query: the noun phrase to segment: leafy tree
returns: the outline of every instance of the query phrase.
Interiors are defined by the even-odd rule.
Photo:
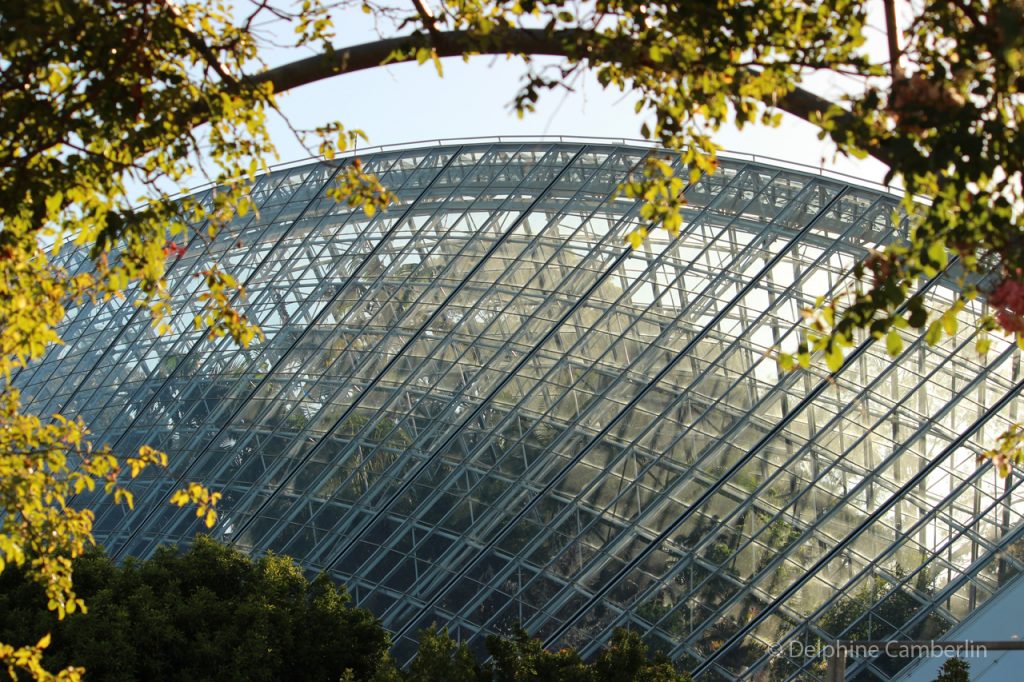
[[[0,636],[13,640],[52,639],[41,662],[49,667],[84,664],[91,679],[105,682],[143,680],[369,680],[379,682],[686,682],[690,677],[678,672],[667,659],[650,660],[638,634],[620,629],[592,663],[586,663],[570,648],[551,653],[522,630],[507,638],[491,637],[486,644],[492,660],[483,664],[465,646],[451,638],[447,630],[421,632],[418,651],[407,671],[399,671],[388,654],[389,635],[371,613],[350,606],[347,593],[322,574],[310,582],[291,558],[269,555],[256,560],[201,535],[186,552],[164,546],[150,559],[117,565],[96,548],[77,560],[76,589],[89,603],[89,611],[61,619],[40,607],[46,592],[21,569],[8,570],[0,578]]]
[[[587,682],[590,678],[590,671],[577,652],[571,649],[564,649],[554,652],[544,650],[541,640],[530,637],[524,630],[520,629],[509,638],[489,637],[487,641],[487,648],[493,660],[488,663],[485,673],[486,679],[496,682],[560,681],[569,682]]]
[[[609,682],[690,682],[691,678],[688,674],[680,673],[666,657],[656,655],[653,660],[648,657],[647,646],[636,632],[620,629],[614,632],[612,639],[599,655],[594,664],[596,679]]]
[[[922,610],[922,603],[914,594],[915,590],[926,595],[932,593],[932,583],[925,570],[916,575],[913,586],[901,585],[894,588],[890,583],[880,576],[872,576],[854,592],[840,599],[820,616],[819,625],[832,636],[847,641],[874,641],[892,638],[899,630],[911,639],[922,641],[932,640],[949,630],[953,624],[936,613],[930,613],[914,625],[910,625],[911,620]],[[906,661],[883,654],[874,662],[875,666],[893,675],[904,666]],[[892,568],[893,576],[902,579],[906,572],[897,564]]]
[[[968,662],[958,658],[951,658],[944,662],[934,682],[970,682],[969,670],[970,666]]]
[[[460,644],[450,637],[446,628],[438,632],[427,630],[421,632],[416,656],[411,663],[408,671],[403,677],[406,682],[431,682],[435,680],[449,680],[453,682],[476,682],[479,674],[479,666],[466,644]]]
[[[346,592],[322,575],[310,582],[290,559],[270,555],[254,561],[237,551],[200,536],[185,554],[163,547],[151,560],[118,566],[96,550],[77,560],[76,589],[89,602],[89,612],[61,620],[41,607],[46,602],[42,588],[15,569],[0,576],[0,632],[6,640],[36,641],[50,631],[53,639],[42,661],[50,667],[84,665],[93,680],[276,680],[287,679],[336,681],[348,670],[355,679],[369,679],[386,661],[389,635],[369,612],[351,607]]]
[[[982,294],[993,311],[983,320],[979,351],[985,352],[991,330],[1024,335],[1024,241],[1021,220],[1024,14],[1022,0],[953,0],[915,5],[909,23],[898,27],[894,0],[885,0],[888,55],[878,60],[865,49],[866,0],[655,1],[609,0],[575,5],[558,0],[460,0],[392,6],[370,0],[306,1],[297,9],[263,0],[235,9],[221,0],[40,0],[5,4],[0,11],[0,500],[0,566],[23,566],[45,586],[48,606],[60,615],[83,607],[71,581],[71,563],[91,541],[92,513],[68,503],[75,493],[98,485],[130,505],[118,476],[166,461],[160,452],[113,453],[90,446],[86,424],[54,415],[41,419],[23,413],[13,380],[18,370],[60,341],[56,330],[70,308],[137,290],[161,330],[169,311],[164,277],[168,260],[180,257],[226,222],[251,210],[244,187],[275,155],[265,122],[278,93],[315,80],[395,61],[431,62],[441,71],[441,57],[512,53],[528,60],[528,79],[513,99],[519,112],[528,112],[543,91],[564,86],[582,69],[593,69],[604,87],[633,90],[648,121],[640,132],[682,156],[692,174],[676,178],[666,157],[655,154],[620,191],[643,200],[646,225],[629,237],[634,247],[658,226],[674,234],[681,227],[681,189],[698,174],[715,169],[714,131],[724,124],[777,123],[782,111],[808,119],[847,154],[875,156],[911,193],[929,197],[922,204],[905,203],[917,217],[908,241],[871,255],[856,271],[858,285],[838,299],[821,302],[801,347],[779,357],[783,367],[808,366],[817,352],[833,370],[842,364],[845,350],[865,337],[886,338],[890,353],[901,350],[900,329],[915,329],[933,343],[956,331],[956,313]],[[260,332],[239,310],[245,289],[213,262],[203,274],[196,327],[246,343],[260,340]],[[294,29],[297,46],[320,46],[322,54],[269,70],[261,59],[257,25],[268,15]],[[393,35],[348,49],[330,46],[332,23],[342,12],[358,9],[371,14]],[[386,207],[392,196],[354,161],[341,172],[337,197],[371,213]],[[945,270],[961,279],[961,294],[948,310],[931,313],[924,306],[921,284]],[[843,73],[862,85],[833,102],[800,88],[803,78],[816,71]],[[361,135],[330,121],[303,139],[329,158]],[[0,663],[46,677],[39,663],[46,637],[29,647],[0,646]],[[217,495],[193,482],[174,497],[214,524]],[[208,206],[171,197],[193,182],[196,170],[225,187]],[[1022,431],[1015,427],[990,453],[1003,473],[1021,457]],[[563,66],[550,70],[529,65],[536,54],[560,55]],[[87,263],[62,260],[70,248],[89,254]]]
[[[952,624],[933,612],[912,628],[907,624],[922,608],[921,601],[913,595],[914,591],[927,595],[933,592],[932,582],[926,571],[921,571],[915,578],[913,586],[904,584],[894,588],[890,583],[880,576],[873,576],[852,593],[840,599],[821,616],[820,626],[833,636],[852,641],[879,640],[891,637],[899,628],[912,637],[921,640],[932,639],[948,630]],[[892,568],[893,576],[902,579],[906,572],[897,564]]]
[[[677,670],[670,660],[663,657],[649,658],[647,646],[636,632],[620,629],[615,631],[611,640],[592,662],[584,662],[577,651],[567,647],[555,652],[544,649],[540,639],[532,638],[521,628],[508,637],[487,637],[487,649],[490,659],[482,664],[474,659],[467,646],[454,641],[445,630],[439,632],[421,631],[419,649],[407,672],[399,675],[407,682],[459,681],[474,682],[690,682],[690,676]]]

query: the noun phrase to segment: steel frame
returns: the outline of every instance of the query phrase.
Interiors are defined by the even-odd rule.
[[[259,211],[236,220],[212,242],[195,237],[169,270],[174,333],[158,337],[134,300],[97,302],[71,311],[61,333],[66,343],[15,377],[31,410],[82,415],[99,439],[126,453],[146,442],[170,452],[170,474],[150,474],[131,483],[137,510],[130,514],[95,495],[76,500],[97,509],[96,535],[114,556],[148,556],[161,543],[187,542],[200,528],[166,503],[177,483],[197,478],[225,494],[216,536],[250,552],[281,551],[340,580],[395,633],[395,654],[403,663],[414,653],[417,630],[442,624],[473,646],[519,622],[551,646],[575,645],[592,655],[617,627],[630,627],[705,679],[733,679],[761,672],[776,679],[821,679],[822,660],[785,660],[776,653],[784,643],[853,637],[860,627],[881,627],[883,637],[919,638],[923,628],[946,631],[1022,571],[1019,476],[1000,480],[974,457],[1019,415],[1020,357],[999,338],[986,359],[972,351],[979,304],[964,310],[958,334],[933,348],[910,336],[897,360],[865,340],[838,372],[780,373],[771,354],[794,343],[804,308],[821,294],[841,294],[858,259],[904,234],[905,224],[891,224],[898,198],[831,178],[743,159],[723,159],[719,172],[686,188],[685,228],[676,240],[657,232],[637,251],[624,246],[624,236],[642,224],[636,203],[613,192],[653,150],[608,142],[494,141],[375,152],[361,159],[400,199],[395,207],[370,219],[324,195],[345,160],[286,168],[261,177],[248,190]],[[237,301],[268,335],[249,350],[208,340],[190,324],[198,311],[194,273],[216,262],[243,281],[249,298]],[[953,297],[944,274],[925,285],[925,298],[936,309]],[[851,661],[849,667],[884,679],[899,668],[892,661]],[[89,267],[83,253],[70,248],[60,260],[70,270]],[[861,610],[850,623],[835,619],[855,601]],[[897,617],[886,604],[906,605]]]

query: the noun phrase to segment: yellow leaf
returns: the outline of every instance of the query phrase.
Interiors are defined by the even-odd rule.
[[[977,343],[976,349],[978,354],[984,356],[989,352],[991,345],[991,340],[987,335],[980,338]]]
[[[788,353],[782,353],[779,357],[778,363],[781,369],[785,372],[791,372],[795,367],[795,361],[793,356]]]
[[[830,372],[837,372],[842,366],[844,358],[841,349],[834,347],[831,351],[826,353],[826,363]]]
[[[900,353],[903,347],[903,340],[897,331],[893,329],[888,332],[886,339],[886,346],[888,354],[895,357]]]
[[[928,255],[931,261],[935,263],[939,269],[945,268],[948,262],[948,255],[943,241],[933,241],[929,246],[927,250]]]
[[[947,311],[941,318],[943,329],[948,336],[954,336],[958,329],[958,320],[954,311]]]
[[[639,248],[643,243],[647,235],[647,230],[644,228],[639,228],[627,235],[626,239],[633,249]]]

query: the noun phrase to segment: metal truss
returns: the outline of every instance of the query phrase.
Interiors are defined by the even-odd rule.
[[[347,584],[357,604],[372,609],[395,635],[395,656],[409,660],[420,629],[441,625],[479,649],[485,636],[521,625],[551,646],[573,645],[592,655],[617,627],[629,627],[704,679],[821,679],[823,660],[785,655],[791,641],[806,647],[836,638],[924,638],[940,636],[1022,571],[1019,477],[1001,480],[975,457],[1019,416],[1020,356],[998,338],[986,359],[973,352],[978,304],[962,312],[959,333],[932,348],[909,336],[898,359],[864,341],[839,371],[780,372],[772,353],[795,342],[803,307],[851,286],[851,269],[869,250],[899,239],[906,225],[892,223],[898,198],[832,178],[741,159],[724,159],[718,172],[686,188],[685,228],[675,240],[657,231],[636,251],[625,246],[625,236],[641,224],[637,203],[614,192],[651,150],[619,144],[560,142],[469,143],[375,152],[361,161],[400,197],[397,206],[370,218],[324,197],[341,164],[316,163],[269,173],[248,189],[259,212],[237,219],[212,242],[195,239],[169,269],[174,333],[158,336],[132,299],[92,303],[71,311],[61,333],[66,343],[16,377],[31,410],[81,415],[99,440],[124,453],[148,443],[171,454],[170,475],[151,471],[132,483],[135,512],[84,494],[77,502],[97,509],[96,535],[113,556],[149,556],[159,544],[188,542],[201,528],[166,502],[181,481],[200,480],[225,494],[215,536],[251,553],[282,552]],[[195,331],[197,272],[215,263],[236,275],[248,294],[239,304],[266,332],[266,341],[243,350]],[[851,671],[876,680],[895,675],[903,661],[853,661]],[[929,306],[941,308],[954,294],[941,276],[924,285]],[[68,269],[89,267],[83,253],[67,249],[61,256]]]

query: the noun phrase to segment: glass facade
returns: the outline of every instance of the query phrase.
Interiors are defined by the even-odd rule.
[[[174,332],[159,337],[133,300],[103,302],[70,311],[60,346],[16,377],[31,411],[82,415],[99,440],[126,454],[147,443],[170,453],[170,473],[151,471],[132,483],[135,512],[84,496],[78,501],[97,508],[96,535],[114,556],[146,556],[162,543],[187,542],[200,528],[194,516],[167,503],[180,483],[198,479],[224,495],[214,536],[249,552],[283,552],[339,580],[393,632],[396,658],[408,661],[419,630],[437,624],[478,648],[487,633],[506,633],[518,622],[552,648],[569,645],[593,654],[617,627],[629,627],[703,679],[820,679],[825,668],[814,647],[831,639],[931,638],[952,628],[1024,569],[1018,475],[1002,480],[975,457],[1020,415],[1021,356],[1000,336],[984,359],[973,350],[978,306],[963,311],[958,333],[933,348],[908,334],[898,359],[888,357],[882,344],[862,343],[834,376],[818,361],[809,372],[780,373],[771,349],[794,344],[803,308],[850,285],[852,266],[872,249],[900,237],[897,197],[821,175],[724,157],[718,172],[687,187],[683,233],[675,240],[659,230],[636,251],[623,238],[641,224],[637,203],[614,192],[650,150],[610,143],[499,142],[441,145],[363,155],[362,163],[399,196],[399,203],[371,218],[323,196],[342,164],[315,163],[263,175],[249,190],[259,211],[237,219],[213,241],[196,237],[170,268]],[[216,262],[246,285],[245,310],[267,335],[246,350],[195,331],[197,272]],[[903,662],[879,659],[850,661],[850,674],[887,680]],[[953,294],[939,277],[925,286],[929,306],[941,307]],[[68,268],[86,267],[82,252],[60,255]]]

